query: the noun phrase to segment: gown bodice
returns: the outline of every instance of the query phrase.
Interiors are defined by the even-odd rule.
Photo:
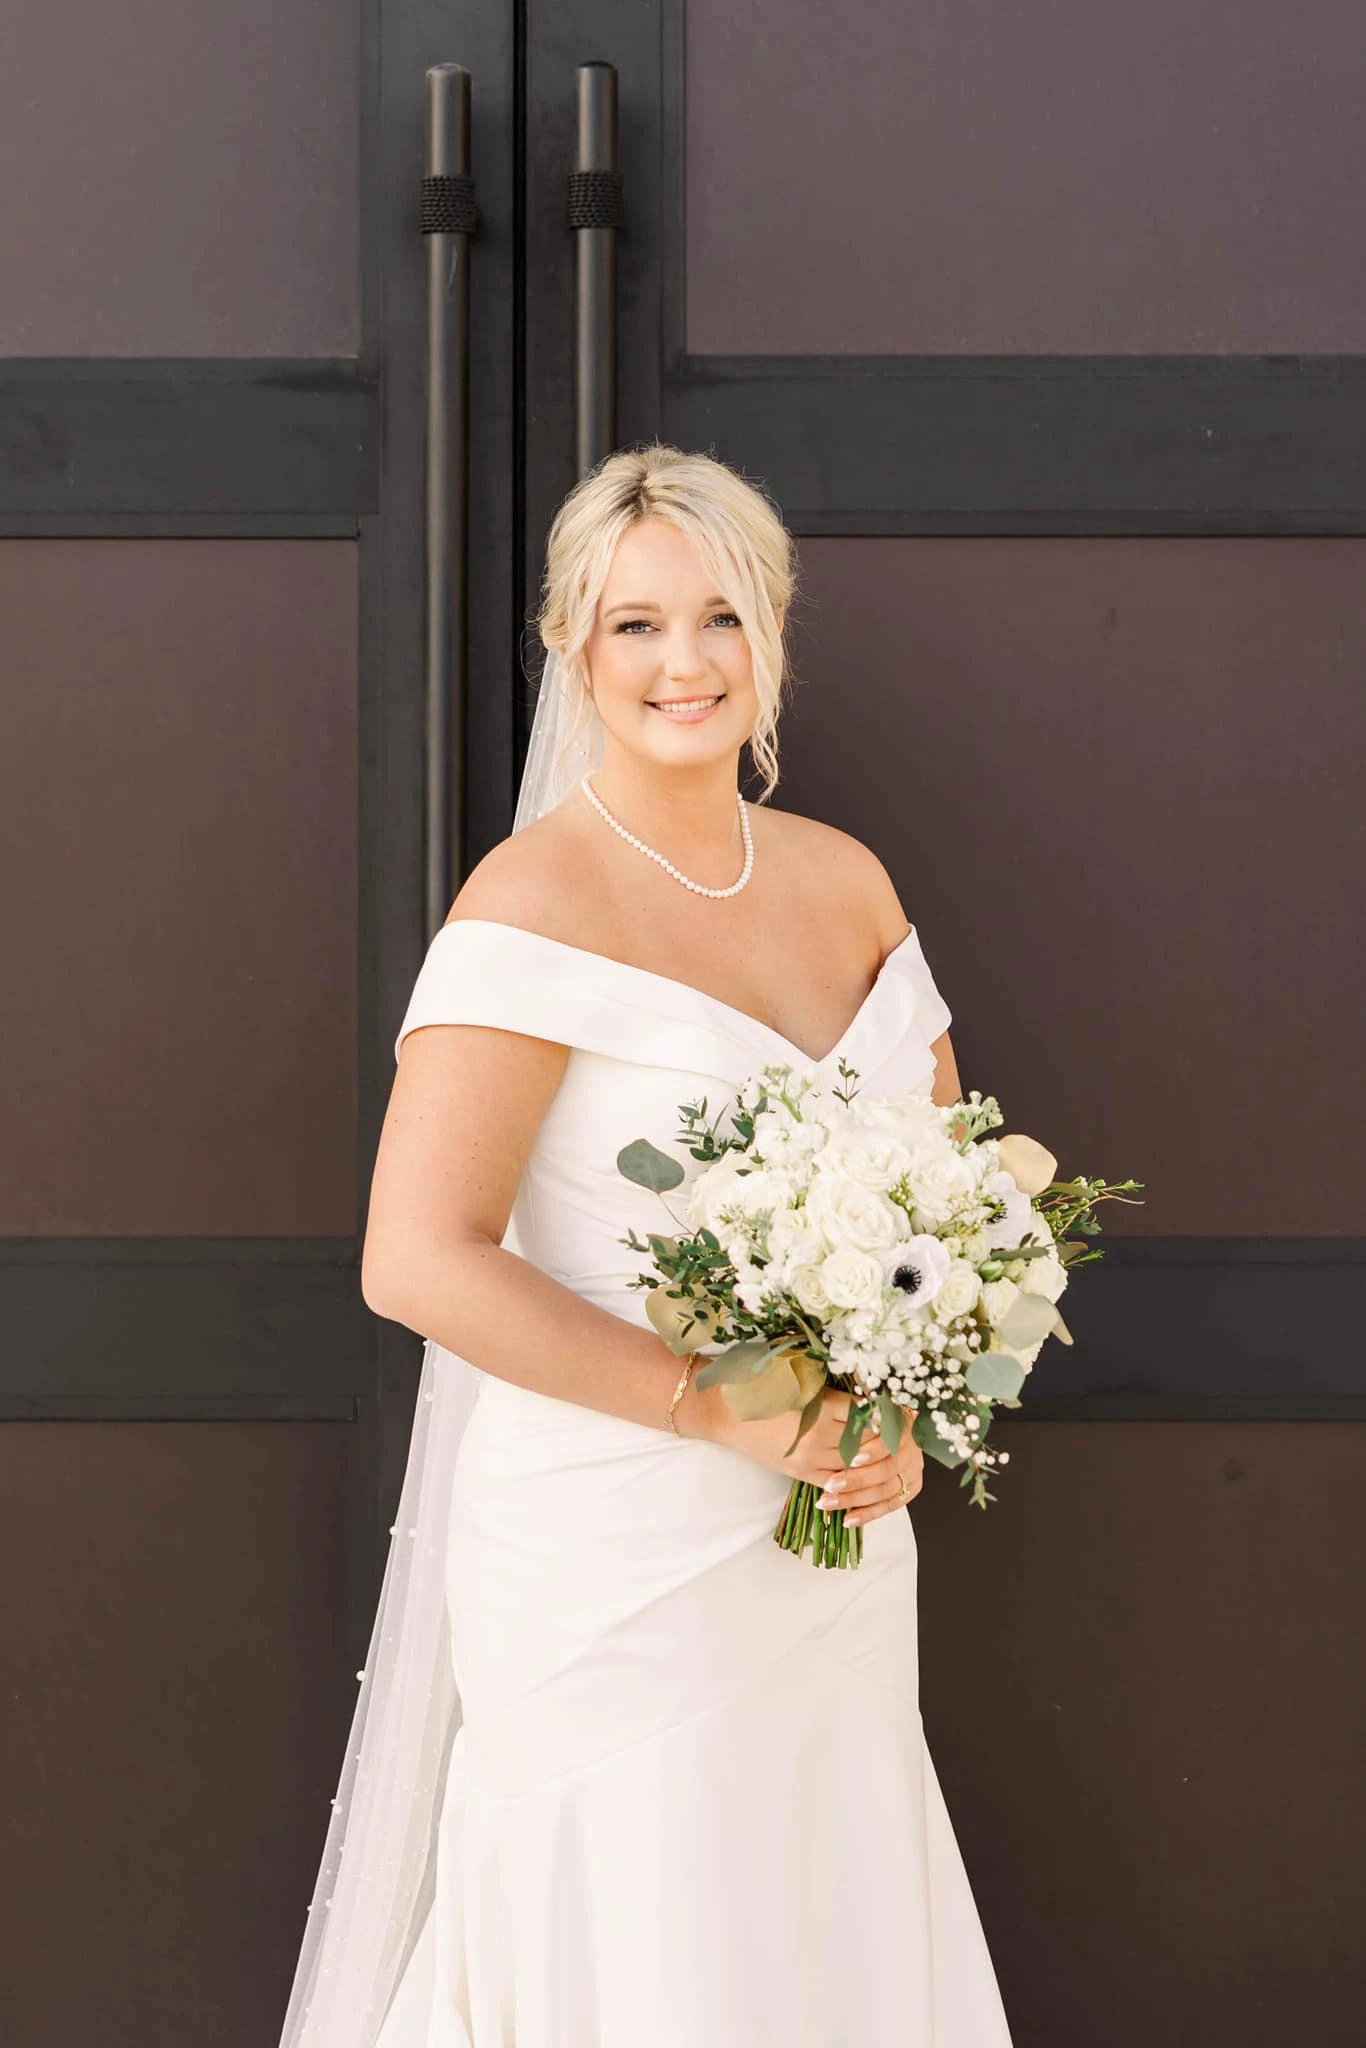
[[[463,1022],[518,1031],[569,1045],[570,1057],[526,1163],[502,1244],[604,1309],[644,1325],[646,1290],[625,1284],[642,1270],[642,1259],[622,1239],[670,1226],[661,1198],[623,1177],[615,1162],[622,1146],[645,1137],[684,1167],[684,1182],[667,1198],[676,1208],[701,1165],[673,1140],[680,1129],[679,1104],[705,1099],[710,1120],[758,1067],[782,1062],[832,1085],[842,1056],[857,1069],[864,1094],[932,1089],[936,1063],[931,1047],[952,1021],[913,926],[886,957],[869,992],[834,1046],[814,1061],[773,1027],[689,984],[519,927],[489,920],[462,917],[445,924],[432,939],[395,1043],[396,1059],[406,1034],[425,1025]]]

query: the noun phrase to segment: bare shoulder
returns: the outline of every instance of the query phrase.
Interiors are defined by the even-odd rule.
[[[579,822],[568,816],[563,806],[497,843],[473,868],[456,895],[446,922],[469,918],[509,924],[573,943],[578,939],[575,907],[592,900],[592,857],[584,842]]]
[[[751,818],[761,818],[775,858],[789,864],[793,873],[820,874],[823,887],[844,911],[857,906],[878,934],[884,953],[904,937],[911,922],[905,913],[892,880],[883,862],[863,841],[837,827],[799,813],[780,810],[766,805],[751,807]]]

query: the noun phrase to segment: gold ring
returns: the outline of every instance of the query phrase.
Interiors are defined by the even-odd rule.
[[[909,1500],[910,1496],[907,1490],[904,1473],[899,1473],[899,1497],[898,1504],[906,1504]]]

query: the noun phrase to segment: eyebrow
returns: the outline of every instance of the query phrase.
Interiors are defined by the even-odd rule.
[[[604,617],[609,617],[620,611],[626,610],[637,611],[659,611],[659,606],[649,601],[642,602],[623,602],[612,606],[604,613]],[[723,596],[714,594],[705,601],[703,609],[725,605],[730,601]]]

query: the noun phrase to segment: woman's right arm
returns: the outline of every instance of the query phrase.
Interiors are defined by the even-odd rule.
[[[662,1429],[683,1364],[654,1332],[596,1306],[500,1244],[527,1159],[569,1057],[566,1045],[481,1025],[441,1024],[414,1028],[403,1040],[372,1181],[361,1274],[363,1299],[377,1314],[405,1325],[489,1373],[529,1389]],[[699,1390],[690,1382],[673,1416],[680,1433],[721,1439],[731,1419],[719,1388]]]
[[[361,1287],[367,1305],[498,1377],[537,1392],[664,1430],[682,1362],[653,1331],[598,1307],[501,1244],[528,1156],[570,1056],[565,1045],[518,1032],[465,1023],[416,1027],[404,1037],[376,1159],[362,1260]],[[851,1397],[827,1388],[822,1413],[789,1457],[795,1413],[756,1422],[737,1422],[719,1385],[701,1390],[693,1373],[673,1415],[679,1433],[723,1444],[787,1477],[842,1482],[850,1495],[872,1499],[889,1490],[889,1454],[875,1437],[864,1447],[868,1471],[847,1475],[837,1448]],[[898,1464],[908,1468],[921,1458],[907,1434]]]

